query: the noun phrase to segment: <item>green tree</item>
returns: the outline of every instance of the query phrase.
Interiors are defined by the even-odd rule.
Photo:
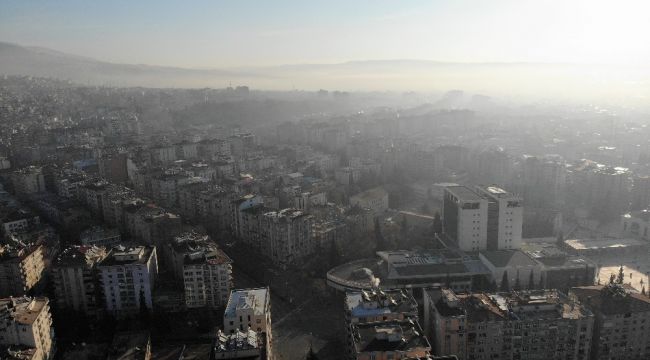
[[[618,278],[617,276],[616,282],[619,284],[623,284],[624,282],[624,269],[622,265],[621,265],[619,269]]]
[[[509,282],[507,269],[503,274],[499,290],[502,292],[508,292],[510,291],[510,287]]]
[[[532,290],[535,288],[534,275],[534,271],[535,270],[531,269],[529,277],[528,285],[528,289],[531,290]]]

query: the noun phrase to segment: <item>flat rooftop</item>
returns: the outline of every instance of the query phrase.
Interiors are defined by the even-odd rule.
[[[255,315],[261,315],[265,313],[266,309],[266,305],[269,300],[269,288],[255,288],[253,289],[239,289],[231,291],[229,299],[224,313],[224,317],[229,318],[235,317],[238,312],[240,311],[252,309]]]
[[[604,239],[573,239],[565,240],[565,244],[571,248],[575,250],[587,250],[610,249],[616,248],[639,247],[647,245],[643,242],[635,239],[629,238],[619,239],[609,238]]]
[[[466,201],[476,201],[483,200],[483,198],[475,192],[467,187],[460,185],[456,186],[450,186],[446,188],[449,191],[461,200]]]

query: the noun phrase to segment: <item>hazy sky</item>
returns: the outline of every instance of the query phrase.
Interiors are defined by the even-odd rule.
[[[423,59],[470,62],[561,62],[635,64],[650,64],[650,0],[505,0],[389,1],[377,0],[229,1],[207,0],[186,1],[138,0],[75,1],[69,0],[45,1],[3,0],[0,4],[0,41],[45,47],[114,62],[155,64],[189,67],[209,67],[343,62],[353,60],[396,59]]]

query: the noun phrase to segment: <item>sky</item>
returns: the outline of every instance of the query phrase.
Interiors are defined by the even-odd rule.
[[[334,63],[365,60],[411,59],[459,62],[522,62],[650,65],[650,47],[646,36],[650,33],[650,2],[643,0],[507,0],[389,1],[385,0],[235,1],[207,0],[181,1],[149,0],[128,1],[46,0],[1,0],[0,5],[0,41],[43,47],[111,62],[148,64],[198,68],[237,67],[313,63]]]

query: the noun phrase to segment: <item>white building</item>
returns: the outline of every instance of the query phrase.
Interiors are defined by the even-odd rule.
[[[269,288],[256,288],[252,289],[247,289],[233,290],[230,295],[224,314],[224,332],[232,334],[238,331],[246,331],[250,329],[257,332],[265,334],[266,338],[267,359],[273,359],[272,352],[272,332],[271,313],[270,292]]]
[[[459,249],[465,251],[478,251],[487,249],[488,204],[488,201],[465,186],[458,186],[451,186],[446,188],[443,200],[443,230],[449,240],[458,246]]]
[[[488,186],[484,187],[478,186],[476,192],[488,200],[487,229],[487,250],[520,249],[522,240],[523,212],[522,198],[516,195],[510,193],[496,186]]]
[[[141,246],[133,248],[119,247],[112,249],[108,255],[98,266],[100,284],[103,289],[105,310],[116,315],[131,314],[140,311],[142,299],[146,308],[152,309],[152,298],[151,293],[158,270],[156,248],[152,246]]]

